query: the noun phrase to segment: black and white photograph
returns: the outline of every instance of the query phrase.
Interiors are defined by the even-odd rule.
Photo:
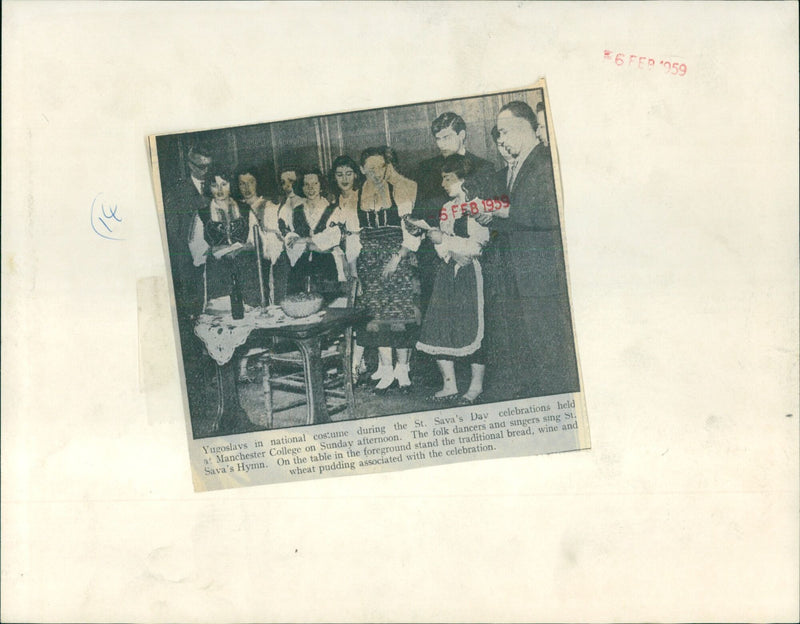
[[[524,90],[230,128],[154,136],[182,364],[193,438],[200,438],[479,405],[580,392],[580,385],[554,165],[553,131],[543,87]]]
[[[800,622],[800,224],[797,2],[204,1],[186,2],[2,0],[2,418],[0,422],[0,622]]]

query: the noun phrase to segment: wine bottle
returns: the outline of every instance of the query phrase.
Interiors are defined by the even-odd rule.
[[[230,297],[232,318],[236,320],[243,319],[244,317],[244,308],[241,290],[236,273],[234,272],[232,276],[232,287]]]

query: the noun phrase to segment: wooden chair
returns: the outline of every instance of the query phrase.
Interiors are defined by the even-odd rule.
[[[259,359],[262,373],[262,382],[268,429],[273,427],[273,416],[275,412],[283,411],[306,404],[305,379],[300,351],[294,350],[280,352],[275,348],[262,354]],[[347,327],[344,332],[323,346],[321,354],[323,369],[326,400],[330,415],[347,409],[350,420],[355,418],[355,403],[351,370],[352,366],[352,327]],[[346,307],[350,309],[354,308],[358,286],[358,280],[352,278],[347,281]],[[278,406],[273,401],[274,390],[281,390],[298,396]]]

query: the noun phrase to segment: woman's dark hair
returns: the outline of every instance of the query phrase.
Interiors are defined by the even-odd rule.
[[[392,164],[396,169],[399,163],[399,159],[396,150],[387,145],[380,148],[383,150],[385,160],[387,164]]]
[[[215,182],[215,178],[219,177],[226,181],[232,185],[233,177],[230,170],[220,165],[213,165],[209,170],[204,179],[203,191],[205,196],[209,198],[213,198],[211,187]]]
[[[386,163],[386,150],[382,147],[368,147],[361,152],[359,160],[362,167],[364,166],[368,158],[375,156],[381,156]]]
[[[277,182],[278,186],[277,199],[276,203],[283,204],[287,197],[287,195],[283,189],[282,177],[284,173],[290,172],[295,173],[296,179],[293,185],[294,193],[299,196],[302,193],[300,189],[302,177],[302,168],[292,164],[283,166],[279,169]]]
[[[361,166],[364,166],[368,158],[374,156],[381,156],[386,164],[391,164],[396,167],[399,161],[396,151],[391,146],[383,145],[385,146],[369,147],[362,151],[359,158]]]
[[[327,193],[327,182],[321,171],[318,167],[313,167],[302,171],[298,171],[298,181],[297,185],[300,189],[295,189],[296,194],[301,197],[306,198],[302,188],[303,186],[304,177],[308,175],[316,175],[320,184],[320,196],[326,197]]]
[[[534,133],[538,127],[538,121],[535,113],[527,103],[520,101],[512,101],[502,106],[498,113],[498,114],[508,110],[513,116],[524,119],[529,122]]]
[[[363,182],[363,177],[358,164],[350,156],[344,155],[340,155],[334,160],[329,172],[329,184],[332,191],[337,197],[340,194],[340,190],[336,181],[336,170],[340,167],[348,167],[355,173],[353,188],[357,190],[360,188]]]
[[[249,175],[253,176],[256,182],[256,196],[260,196],[263,194],[262,183],[262,179],[260,174],[255,166],[242,166],[236,169],[231,186],[232,186],[231,193],[237,200],[241,200],[242,198],[239,188],[239,180],[240,176]]]
[[[442,173],[454,173],[460,180],[464,180],[469,176],[472,171],[472,167],[465,155],[455,154],[451,154],[444,159],[441,169]]]
[[[296,165],[292,164],[288,164],[281,167],[278,172],[278,176],[279,180],[284,173],[289,172],[293,172],[298,175],[302,170],[302,168]]]

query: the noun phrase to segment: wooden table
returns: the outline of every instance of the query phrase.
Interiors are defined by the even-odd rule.
[[[337,334],[356,323],[363,314],[352,309],[330,308],[325,311],[323,318],[313,323],[264,328],[258,327],[251,330],[244,344],[236,348],[234,355],[224,364],[216,363],[216,373],[218,397],[217,408],[212,428],[215,433],[235,433],[251,426],[244,411],[240,406],[236,382],[236,370],[237,354],[245,353],[249,349],[255,347],[271,347],[271,338],[276,337],[286,339],[296,344],[302,357],[304,373],[308,415],[307,424],[317,424],[330,422],[326,403],[321,356],[321,342],[324,337]]]

